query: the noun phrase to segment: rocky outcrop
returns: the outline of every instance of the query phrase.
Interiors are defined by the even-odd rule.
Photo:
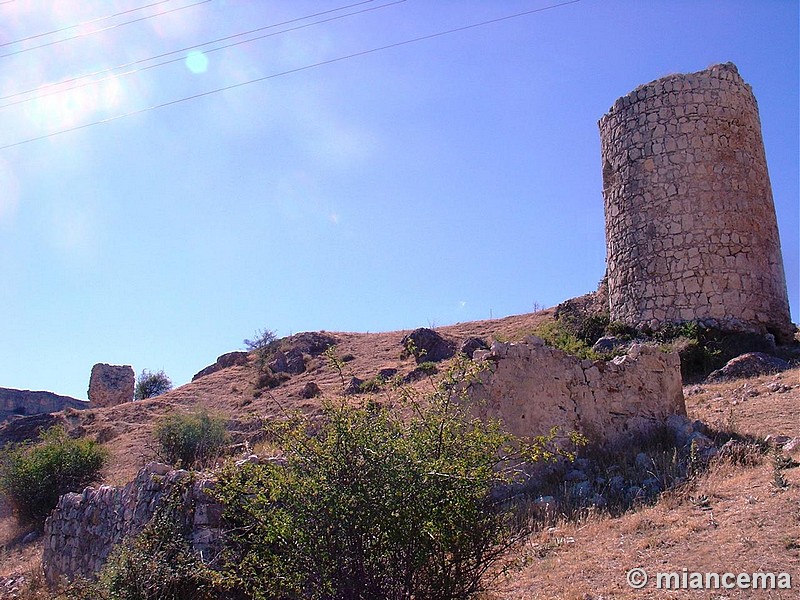
[[[89,406],[88,402],[46,391],[34,391],[0,388],[0,421],[4,421],[16,416],[25,416],[56,412],[68,408],[83,409]]]
[[[90,403],[93,407],[106,407],[132,401],[134,396],[135,378],[134,371],[130,365],[120,366],[98,363],[93,366],[91,374],[88,395]]]
[[[47,580],[52,583],[63,577],[71,579],[77,576],[93,577],[105,562],[113,548],[127,536],[140,533],[158,509],[168,501],[177,503],[185,525],[190,532],[190,544],[206,563],[213,559],[219,547],[222,508],[208,493],[214,484],[211,480],[182,470],[174,471],[167,465],[152,462],[139,471],[134,481],[123,487],[101,486],[97,488],[87,488],[81,493],[68,493],[61,497],[57,506],[45,522],[44,535],[43,568]]]
[[[633,345],[626,355],[607,362],[583,360],[546,346],[540,338],[532,336],[517,344],[495,342],[490,350],[474,352],[475,360],[489,362],[481,385],[473,385],[471,394],[481,415],[502,419],[510,432],[523,437],[542,435],[555,426],[564,434],[574,431],[582,433],[594,444],[616,446],[652,432],[664,425],[669,415],[686,415],[678,355],[665,353],[653,346]]]
[[[461,342],[459,349],[460,352],[471,358],[476,350],[483,350],[488,348],[486,341],[478,337],[470,337]]]
[[[214,364],[206,367],[192,377],[192,381],[195,381],[200,378],[229,367],[243,365],[247,364],[248,360],[248,352],[242,351],[234,351],[219,356]]]
[[[285,351],[291,348],[299,350],[301,353],[313,356],[317,356],[321,354],[330,347],[339,342],[335,336],[322,332],[302,332],[291,336],[282,341],[282,346]]]
[[[751,352],[739,356],[732,359],[721,368],[709,374],[707,378],[709,382],[740,378],[752,377],[760,375],[778,372],[788,369],[790,365],[785,361],[779,358],[760,352]]]
[[[403,338],[401,343],[406,353],[414,356],[417,363],[428,362],[437,362],[448,359],[454,356],[456,349],[456,343],[444,337],[432,329],[426,328],[418,328]]]

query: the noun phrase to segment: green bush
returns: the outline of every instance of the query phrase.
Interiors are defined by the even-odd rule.
[[[88,439],[71,439],[62,427],[54,427],[40,434],[40,442],[34,445],[25,443],[5,448],[0,457],[0,488],[8,496],[20,522],[41,524],[57,503],[63,493],[80,491],[96,479],[107,458],[107,451],[96,442]]]
[[[185,468],[202,467],[221,455],[229,439],[224,418],[210,415],[205,409],[189,413],[172,413],[158,420],[155,426],[154,434],[159,446],[160,458],[171,464]]]
[[[498,423],[470,418],[465,401],[467,385],[474,381],[480,366],[465,360],[455,363],[431,397],[418,398],[405,389],[405,402],[397,409],[368,402],[359,407],[326,405],[322,423],[299,419],[274,426],[269,430],[286,457],[286,465],[256,464],[225,468],[215,491],[225,507],[229,534],[221,573],[230,588],[257,599],[288,598],[316,600],[373,599],[443,600],[474,597],[487,581],[486,575],[503,560],[504,553],[519,535],[508,503],[497,495],[498,485],[512,481],[522,460],[537,460],[554,455],[548,449],[554,433],[527,444],[503,431]],[[414,418],[401,418],[411,408]]]
[[[144,369],[137,379],[134,392],[134,400],[140,400],[155,397],[170,391],[173,387],[171,380],[163,371],[153,372]]]

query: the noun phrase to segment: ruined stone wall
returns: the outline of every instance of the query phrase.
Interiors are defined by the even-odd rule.
[[[667,322],[696,321],[734,331],[772,332],[780,340],[790,339],[792,328],[775,213],[755,97],[732,63],[726,63],[692,74],[668,76],[640,87],[617,100],[600,122],[606,226],[608,291],[611,318],[635,326],[656,328]]]
[[[532,336],[521,343],[513,344],[495,342],[490,350],[477,350],[474,355],[474,360],[490,362],[491,366],[482,385],[473,387],[471,395],[479,407],[480,415],[502,419],[507,430],[518,436],[529,437],[541,435],[556,426],[565,434],[575,431],[585,434],[593,444],[619,446],[651,433],[664,424],[670,415],[686,415],[678,354],[665,353],[655,347],[634,345],[626,355],[607,362],[583,360],[545,345],[542,339]]]
[[[94,365],[91,372],[88,393],[88,397],[92,407],[107,407],[129,402],[134,399],[135,381],[135,373],[130,365],[119,366],[99,363]]]
[[[71,579],[77,576],[92,577],[105,563],[113,547],[127,536],[139,533],[150,520],[158,508],[166,502],[173,490],[177,490],[185,522],[191,533],[190,543],[205,561],[210,561],[218,549],[222,508],[206,493],[214,483],[204,478],[192,479],[192,474],[184,470],[173,471],[166,464],[150,463],[138,473],[134,481],[123,487],[101,486],[97,488],[87,488],[81,493],[68,493],[61,497],[57,506],[45,522],[44,535],[43,568],[48,582],[54,582],[63,577]]]

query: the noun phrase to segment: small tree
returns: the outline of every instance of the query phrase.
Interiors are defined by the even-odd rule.
[[[267,329],[258,329],[252,339],[245,339],[243,342],[248,350],[256,353],[258,368],[263,369],[270,356],[277,345],[277,337],[274,331]]]
[[[206,410],[202,409],[192,413],[173,413],[162,418],[155,424],[155,437],[160,447],[160,454],[163,459],[172,464],[187,468],[198,466],[202,467],[221,454],[229,438],[224,418],[210,415]]]
[[[54,427],[40,434],[39,444],[23,443],[6,448],[0,457],[0,487],[10,500],[20,521],[24,523],[32,522],[41,526],[49,513],[57,504],[59,496],[71,491],[80,491],[96,479],[107,458],[107,451],[96,442],[88,439],[71,439],[62,427]]]
[[[144,369],[137,379],[134,394],[134,400],[141,400],[158,396],[171,390],[173,385],[169,377],[161,370],[157,372],[152,372]]]

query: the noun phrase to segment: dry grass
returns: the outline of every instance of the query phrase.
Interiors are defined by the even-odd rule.
[[[625,571],[636,566],[663,571],[689,569],[717,571],[788,571],[794,575],[796,588],[800,583],[800,467],[781,471],[789,484],[788,490],[775,488],[773,461],[758,456],[747,465],[720,462],[685,488],[663,494],[657,503],[614,518],[590,514],[580,522],[560,520],[553,526],[531,537],[509,556],[518,567],[498,577],[487,599],[535,599],[750,598],[750,593],[704,594],[700,592],[661,594],[651,589],[633,591],[625,583]],[[257,372],[250,366],[229,367],[154,399],[87,411],[67,411],[66,418],[71,429],[104,442],[112,457],[103,475],[105,484],[126,484],[153,455],[152,432],[154,420],[170,411],[202,407],[227,417],[236,442],[244,440],[259,430],[262,420],[294,409],[313,414],[320,410],[320,399],[302,399],[301,389],[313,380],[328,398],[338,397],[343,386],[338,374],[320,357],[309,362],[307,372],[256,398]],[[782,374],[720,384],[687,387],[685,391],[688,413],[720,431],[763,438],[769,434],[800,436],[800,368]],[[339,357],[350,353],[356,358],[345,364],[344,375],[368,379],[384,368],[397,368],[402,375],[416,367],[412,358],[400,359],[401,339],[408,331],[381,333],[336,333]],[[0,586],[0,598],[4,597],[4,583],[24,577],[33,589],[27,599],[47,597],[37,580],[42,542],[15,546],[20,534],[9,515],[0,511]],[[475,335],[488,339],[520,340],[553,314],[550,310],[532,314],[436,328],[439,332],[460,339]],[[797,598],[795,594],[759,592],[758,598]]]
[[[680,489],[663,494],[655,505],[641,508],[617,518],[595,516],[582,523],[561,521],[557,526],[532,536],[517,552],[520,568],[500,576],[488,598],[493,600],[552,599],[571,600],[683,598],[769,598],[784,599],[797,598],[800,579],[800,467],[780,471],[790,486],[784,490],[775,486],[775,468],[772,458],[755,452],[745,462],[758,464],[740,465],[724,459],[713,463],[708,471]],[[800,368],[780,374],[718,384],[688,387],[685,391],[689,415],[725,432],[758,438],[778,434],[799,437]],[[716,591],[633,589],[626,584],[626,571],[637,566],[652,572],[680,572],[682,568],[703,572],[787,572],[792,574],[794,590],[720,590]]]

